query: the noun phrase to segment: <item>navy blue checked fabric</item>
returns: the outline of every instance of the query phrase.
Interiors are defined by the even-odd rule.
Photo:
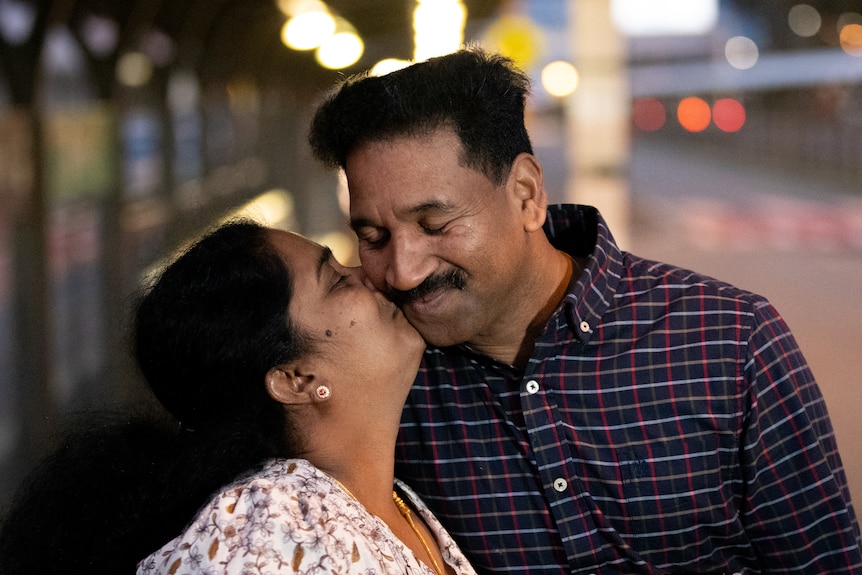
[[[707,277],[620,251],[598,212],[589,206],[551,206],[545,231],[557,247],[575,256],[589,256],[589,263],[546,326],[523,373],[461,346],[428,349],[404,412],[397,453],[397,475],[416,489],[455,537],[480,573],[539,575],[570,573],[656,574],[665,573],[862,573],[859,530],[824,400],[788,326],[765,298]]]

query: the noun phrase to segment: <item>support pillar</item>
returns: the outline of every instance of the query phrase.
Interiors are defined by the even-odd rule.
[[[569,0],[569,24],[573,62],[580,74],[580,85],[568,101],[568,123],[570,180],[567,189],[567,201],[596,206],[607,221],[618,243],[623,249],[627,249],[630,232],[630,200],[627,174],[628,170],[630,141],[629,126],[630,95],[626,67],[626,41],[611,21],[611,0]]]

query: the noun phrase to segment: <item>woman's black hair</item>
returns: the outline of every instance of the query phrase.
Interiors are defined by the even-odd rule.
[[[287,268],[270,243],[267,229],[253,223],[242,221],[223,226],[204,238],[166,269],[140,302],[136,312],[134,329],[136,358],[141,371],[160,402],[188,429],[197,430],[225,426],[226,421],[262,418],[270,429],[284,428],[282,407],[268,398],[263,382],[269,368],[296,358],[302,350],[305,340],[292,325],[288,313],[292,284]]]
[[[169,414],[88,414],[64,435],[60,447],[25,480],[0,530],[0,573],[133,573],[136,563],[180,533],[215,490],[261,467],[269,458],[299,456],[303,450],[282,406],[268,396],[265,384],[267,370],[307,353],[309,341],[291,322],[288,310],[292,293],[291,274],[270,241],[270,230],[255,223],[237,220],[215,229],[168,266],[140,299],[134,315],[134,349],[142,375]]]

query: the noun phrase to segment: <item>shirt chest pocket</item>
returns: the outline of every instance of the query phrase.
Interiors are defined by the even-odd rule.
[[[621,482],[621,508],[633,532],[649,532],[654,530],[656,517],[662,517],[664,532],[683,531],[691,529],[696,516],[698,523],[725,522],[728,518],[728,510],[741,479],[738,475],[739,465],[733,465],[738,447],[731,433],[712,432],[708,433],[671,436],[661,440],[631,444],[617,451],[618,471]]]

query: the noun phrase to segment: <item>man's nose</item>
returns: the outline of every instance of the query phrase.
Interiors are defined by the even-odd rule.
[[[388,259],[385,278],[386,283],[389,287],[402,291],[413,289],[419,285],[432,273],[434,268],[433,259],[422,242],[406,239],[393,240],[390,243],[387,255]]]

